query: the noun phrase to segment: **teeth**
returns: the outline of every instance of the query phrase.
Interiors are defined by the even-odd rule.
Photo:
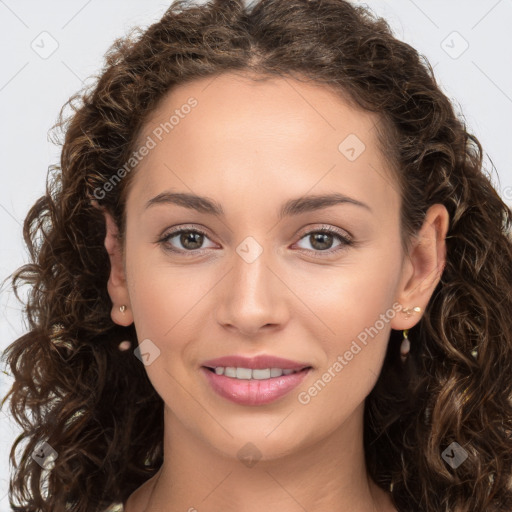
[[[236,368],[232,367],[226,367],[224,370],[224,375],[228,377],[231,377],[236,378]]]
[[[271,368],[270,371],[270,377],[278,377],[282,375],[284,371],[279,368]]]
[[[262,380],[271,378],[271,373],[272,373],[271,369],[253,369],[251,373],[252,373],[252,377],[253,379]],[[280,375],[275,375],[278,376]]]
[[[239,379],[247,380],[251,379],[252,375],[252,371],[251,369],[243,368],[236,368],[236,378]]]
[[[279,377],[283,375],[289,375],[299,370],[274,368],[260,369],[255,369],[232,367],[215,367],[215,373],[218,375],[225,375],[225,376],[242,380],[265,380],[271,378]]]

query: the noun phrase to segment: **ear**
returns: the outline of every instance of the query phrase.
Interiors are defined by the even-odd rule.
[[[133,316],[128,291],[126,280],[121,244],[118,236],[119,234],[117,226],[111,215],[103,208],[103,212],[106,223],[106,235],[104,243],[110,259],[110,276],[107,284],[108,292],[112,301],[113,305],[111,312],[111,317],[114,323],[124,326],[130,326],[133,322]],[[126,306],[124,313],[119,307]]]
[[[414,240],[410,251],[404,260],[401,280],[397,292],[396,300],[405,308],[412,309],[418,306],[424,311],[440,279],[446,264],[446,246],[445,239],[449,225],[449,215],[444,205],[440,204],[435,204],[427,211],[423,225]],[[399,311],[392,320],[390,324],[392,329],[400,330],[412,328],[421,318],[421,312],[407,315]]]

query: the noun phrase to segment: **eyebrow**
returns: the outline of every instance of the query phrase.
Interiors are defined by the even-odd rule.
[[[352,204],[366,209],[371,212],[371,207],[360,201],[340,193],[334,193],[330,194],[304,196],[286,201],[282,206],[279,213],[279,219],[289,216],[294,216],[340,204]],[[153,206],[161,204],[174,204],[203,213],[221,217],[225,216],[222,206],[217,202],[209,198],[189,193],[175,193],[166,191],[157,195],[148,201],[145,206],[145,210]]]

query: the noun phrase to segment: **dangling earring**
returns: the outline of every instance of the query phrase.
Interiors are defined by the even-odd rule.
[[[127,308],[126,305],[123,305],[119,307],[119,309],[122,313],[126,313],[125,312]]]
[[[410,343],[408,339],[408,329],[404,329],[406,330],[403,330],[403,339],[400,348],[400,353],[402,362],[406,362],[407,356],[410,350]]]
[[[408,336],[409,329],[405,329],[403,332],[403,339],[400,348],[400,354],[402,363],[405,362],[410,351],[410,342]],[[403,308],[402,311],[406,314],[408,319],[413,313],[419,313],[422,309],[419,307],[414,307],[413,309]]]

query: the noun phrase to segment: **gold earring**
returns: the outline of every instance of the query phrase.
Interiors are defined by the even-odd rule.
[[[405,308],[402,309],[402,312],[406,314],[408,319],[413,313],[417,313],[421,312],[422,308],[420,307],[414,307],[413,309]]]
[[[127,309],[126,306],[127,305],[123,305],[119,307],[119,310],[123,313],[125,313],[126,309]]]
[[[410,342],[408,338],[408,333],[409,329],[405,329],[403,332],[403,339],[400,348],[400,354],[402,363],[405,362],[410,351]],[[408,319],[413,313],[418,313],[422,311],[421,307],[415,307],[411,309],[407,308],[403,308],[402,311],[406,314]]]

